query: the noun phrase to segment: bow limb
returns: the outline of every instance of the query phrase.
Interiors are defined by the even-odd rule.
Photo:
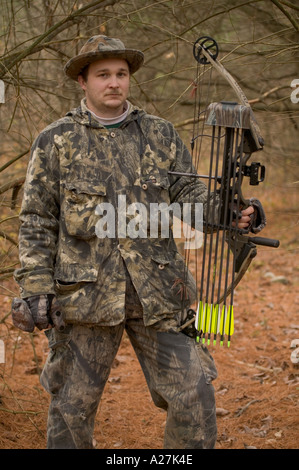
[[[244,92],[240,86],[234,78],[222,64],[219,60],[210,53],[204,44],[200,45],[199,41],[204,38],[200,38],[195,44],[199,48],[198,53],[199,57],[202,54],[204,57],[206,62],[210,63],[220,75],[222,75],[229,84],[233,89],[235,93],[238,97],[241,104],[249,108],[250,108],[252,122],[251,123],[251,130],[256,146],[256,150],[261,150],[263,147],[264,141],[261,135],[260,129],[258,124],[255,119],[249,102]]]

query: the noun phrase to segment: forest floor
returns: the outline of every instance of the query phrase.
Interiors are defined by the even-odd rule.
[[[274,238],[280,238],[281,246],[277,249],[259,247],[258,254],[235,292],[235,330],[230,347],[209,346],[218,368],[218,378],[213,382],[216,394],[218,433],[216,449],[242,449],[246,448],[269,449],[297,449],[299,445],[299,415],[298,411],[299,385],[299,366],[296,362],[296,350],[292,345],[299,344],[299,311],[298,213],[287,213],[282,210],[272,214],[263,235]],[[12,279],[1,282],[4,289],[0,298],[0,321],[0,343],[5,350],[5,362],[0,364],[0,449],[42,449],[46,447],[46,427],[49,398],[39,383],[39,374],[48,353],[48,345],[45,335],[40,332],[29,334],[15,329],[8,314],[10,310],[12,292],[18,292]],[[140,367],[128,339],[124,336],[101,401],[97,416],[94,437],[96,449],[162,449],[166,413],[154,407]]]

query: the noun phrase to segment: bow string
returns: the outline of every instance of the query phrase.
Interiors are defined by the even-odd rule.
[[[209,169],[207,175],[199,174],[193,170],[189,173],[169,172],[171,174],[207,179],[207,206],[203,225],[202,242],[199,259],[196,264],[201,264],[201,274],[198,283],[198,293],[197,306],[188,310],[188,321],[181,326],[181,331],[195,321],[196,340],[216,344],[218,335],[222,346],[226,337],[228,347],[234,330],[234,290],[244,275],[257,252],[257,245],[272,247],[279,247],[279,240],[251,235],[258,233],[267,222],[260,202],[256,199],[248,200],[242,194],[242,185],[244,177],[249,177],[249,185],[259,185],[265,179],[265,167],[256,161],[248,165],[248,161],[254,153],[263,149],[264,143],[259,127],[245,94],[233,77],[217,59],[219,49],[215,40],[206,36],[198,39],[193,46],[193,54],[199,66],[211,65],[228,81],[238,97],[239,102],[225,101],[210,103],[202,113],[199,106],[194,118],[194,122],[202,122],[201,132],[193,133],[191,143],[193,166],[197,172],[200,154],[209,153]],[[238,227],[238,221],[241,217],[241,211],[251,205],[255,207],[255,215],[249,228],[244,230]]]

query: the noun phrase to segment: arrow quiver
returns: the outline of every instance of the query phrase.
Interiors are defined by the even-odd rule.
[[[241,104],[225,101],[210,104],[204,112],[204,130],[192,140],[192,152],[194,148],[194,142],[200,137],[200,152],[209,152],[209,174],[199,176],[207,179],[207,197],[208,203],[203,229],[203,242],[200,250],[200,259],[195,263],[201,270],[199,282],[197,309],[194,313],[195,327],[197,331],[197,341],[201,340],[210,344],[211,340],[216,344],[216,339],[219,334],[221,346],[226,338],[229,347],[234,328],[234,289],[240,281],[257,252],[256,245],[275,247],[279,246],[279,241],[250,235],[249,232],[258,233],[267,222],[259,201],[246,200],[242,194],[241,188],[244,177],[249,178],[249,185],[257,185],[265,179],[265,167],[258,162],[247,163],[253,153],[262,150],[264,143],[256,120],[245,96],[241,89]],[[200,64],[210,63],[222,71],[222,65],[217,61],[218,47],[213,39],[207,37],[198,39],[194,45],[194,56]],[[243,210],[250,205],[254,205],[258,223],[252,223],[248,230],[238,229],[237,224]],[[235,92],[240,90],[233,78],[225,71],[231,82],[233,80]]]

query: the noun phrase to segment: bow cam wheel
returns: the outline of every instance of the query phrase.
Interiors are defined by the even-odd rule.
[[[209,63],[209,61],[207,57],[203,54],[202,50],[204,49],[210,56],[213,60],[216,60],[219,52],[218,45],[216,41],[212,38],[208,36],[204,36],[197,39],[198,40],[194,43],[193,50],[193,54],[196,61],[200,63],[205,65]]]

